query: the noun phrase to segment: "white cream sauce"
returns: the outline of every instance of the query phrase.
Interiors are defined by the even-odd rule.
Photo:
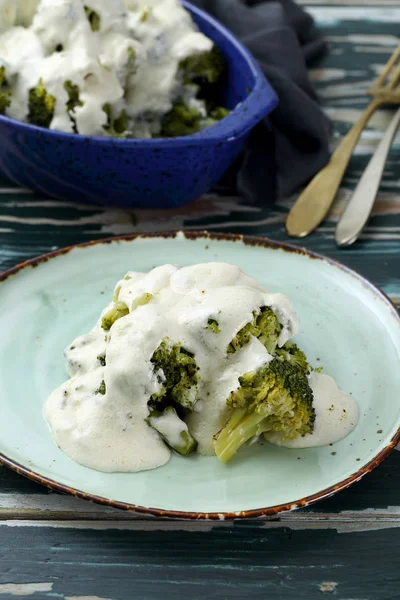
[[[73,117],[80,134],[106,136],[107,116],[103,109],[104,104],[111,105],[114,115],[119,116],[122,110],[126,110],[130,116],[129,129],[133,137],[148,137],[159,132],[162,118],[182,91],[182,84],[178,72],[179,62],[184,58],[210,50],[213,45],[212,41],[198,31],[190,15],[177,0],[42,0],[0,0],[0,66],[5,65],[12,101],[5,114],[23,121],[27,119],[29,90],[36,87],[41,79],[48,93],[56,98],[55,114],[49,128],[67,132],[73,132]],[[83,104],[69,114],[66,105],[69,98],[63,84],[68,80],[80,88],[80,100]],[[100,31],[92,30],[83,6],[88,6],[100,15]],[[196,91],[187,86],[186,94],[194,96]],[[63,51],[55,51],[60,44]],[[132,50],[136,57],[132,61]]]
[[[279,432],[273,432],[264,434],[265,438],[272,443],[290,448],[305,448],[322,446],[335,443],[348,435],[354,428],[358,422],[359,414],[358,405],[351,395],[347,394],[339,389],[334,379],[326,374],[313,372],[310,377],[309,382],[314,394],[314,406],[316,414],[315,424],[313,433],[291,440],[282,441]]]
[[[279,342],[280,346],[298,332],[298,318],[289,300],[284,295],[269,293],[254,279],[244,274],[238,267],[223,263],[205,263],[179,269],[173,265],[164,265],[146,273],[130,272],[116,285],[114,299],[105,309],[92,331],[76,339],[65,351],[70,379],[51,394],[45,405],[45,415],[58,445],[72,460],[100,471],[138,471],[155,468],[167,462],[171,453],[159,435],[144,422],[149,413],[147,404],[152,395],[161,389],[163,374],[154,370],[151,359],[159,345],[166,337],[170,344],[178,343],[194,355],[199,371],[199,383],[192,391],[193,410],[186,419],[187,426],[198,442],[198,453],[205,455],[214,455],[212,437],[229,418],[225,400],[239,385],[239,377],[269,362],[273,358],[255,337],[237,353],[227,354],[227,347],[236,334],[253,318],[253,313],[264,306],[271,306],[283,327]],[[309,379],[316,398],[317,415],[315,433],[295,441],[298,445],[315,445],[329,443],[347,434],[356,422],[356,409],[349,398],[339,391],[331,378],[315,374]],[[130,313],[118,319],[107,332],[102,327],[102,318],[114,305],[114,300],[126,304]],[[207,329],[209,319],[217,320],[220,333]],[[166,419],[165,424],[170,436],[173,424]],[[270,441],[279,442],[277,438],[269,437]],[[336,411],[328,409],[333,403]],[[349,410],[346,419],[343,409]]]
[[[281,294],[270,294],[256,281],[246,275],[236,266],[220,263],[206,263],[180,269],[172,265],[159,267],[146,274],[130,272],[116,286],[118,301],[126,303],[131,313],[116,321],[108,333],[101,328],[101,317],[91,332],[76,339],[65,351],[69,374],[73,377],[53,393],[46,403],[45,414],[58,444],[70,457],[84,465],[103,471],[137,471],[156,467],[168,461],[169,451],[156,434],[144,421],[148,414],[147,400],[162,387],[149,359],[165,337],[172,343],[178,343],[194,354],[199,370],[200,381],[193,395],[195,410],[188,420],[188,426],[199,442],[199,453],[213,455],[212,436],[223,424],[227,416],[226,399],[230,392],[238,388],[238,380],[241,375],[268,362],[272,358],[260,342],[254,339],[238,352],[227,356],[227,346],[240,329],[253,318],[253,312],[264,306],[274,307],[283,326],[282,343],[298,331],[298,319],[288,299]],[[210,318],[218,321],[221,332],[215,333],[206,328]],[[149,293],[150,303],[137,306],[137,300]],[[95,393],[103,379],[106,387],[105,395]],[[105,356],[106,366],[101,366],[100,356]],[[103,310],[102,316],[112,307],[112,303]]]
[[[156,430],[165,437],[175,448],[182,444],[182,433],[184,432],[189,433],[189,429],[186,423],[182,422],[173,411],[165,411],[162,415],[157,417],[156,422]],[[150,421],[152,424],[152,419],[150,416]]]

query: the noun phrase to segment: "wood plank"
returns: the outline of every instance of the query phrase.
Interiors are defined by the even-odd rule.
[[[192,600],[215,599],[272,598],[276,600],[321,600],[323,593],[341,600],[397,600],[400,581],[397,556],[400,552],[400,539],[396,529],[345,533],[339,533],[333,529],[292,529],[280,526],[269,529],[259,523],[237,523],[229,527],[214,527],[208,530],[190,531],[164,529],[150,530],[137,523],[133,529],[98,529],[40,527],[18,526],[15,522],[13,527],[0,527],[0,585],[5,590],[12,590],[11,585],[42,585],[44,590],[35,594],[34,599],[83,597],[118,600],[153,600],[159,598],[171,599],[183,596]]]

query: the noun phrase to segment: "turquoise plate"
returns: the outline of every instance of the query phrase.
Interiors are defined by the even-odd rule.
[[[393,449],[400,437],[400,320],[396,310],[385,295],[360,276],[335,262],[294,247],[275,244],[265,239],[202,232],[143,236],[97,242],[62,250],[26,263],[0,276],[0,411],[0,461],[22,474],[51,488],[93,501],[156,516],[221,519],[243,517],[259,517],[305,506],[328,496],[358,480],[373,468]],[[249,447],[242,451],[226,466],[215,458],[195,456],[188,458],[173,456],[167,465],[156,470],[132,474],[96,472],[73,462],[57,448],[42,415],[42,406],[49,393],[67,378],[62,350],[75,336],[89,330],[112,293],[115,282],[129,270],[146,271],[165,262],[186,265],[207,261],[223,261],[236,264],[272,291],[281,291],[291,298],[300,317],[301,333],[296,337],[313,363],[319,364],[338,381],[340,387],[354,395],[360,406],[360,420],[355,430],[335,446],[303,450],[278,448],[267,444]]]

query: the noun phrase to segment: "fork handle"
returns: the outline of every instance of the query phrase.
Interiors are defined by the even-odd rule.
[[[337,245],[341,247],[348,246],[357,240],[367,221],[370,215],[379,187],[388,155],[400,124],[400,109],[398,109],[363,174],[348,204],[339,221],[336,229],[335,238]]]
[[[350,130],[332,155],[327,165],[314,177],[295,203],[288,215],[286,223],[286,229],[288,234],[293,237],[305,237],[315,229],[327,215],[335,197],[355,147],[363,130],[374,112],[383,104],[383,100],[378,98],[371,103],[362,114],[359,119]]]

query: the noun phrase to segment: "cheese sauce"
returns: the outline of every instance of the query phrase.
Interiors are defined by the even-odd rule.
[[[290,302],[284,295],[269,293],[255,280],[243,273],[238,267],[223,263],[206,263],[180,269],[172,264],[159,267],[146,274],[130,272],[117,284],[113,301],[125,304],[130,313],[116,320],[109,331],[102,329],[102,319],[115,304],[110,303],[91,332],[76,339],[65,351],[70,379],[51,394],[45,405],[45,415],[58,446],[76,462],[100,471],[138,471],[155,468],[166,463],[171,453],[161,438],[145,421],[149,413],[148,402],[153,394],[161,392],[162,376],[155,372],[151,357],[165,338],[171,344],[178,344],[194,355],[199,375],[198,385],[191,390],[194,409],[185,421],[198,443],[198,453],[205,455],[214,455],[212,437],[226,422],[228,415],[226,400],[230,393],[239,388],[239,377],[268,363],[272,358],[263,345],[254,337],[236,353],[227,354],[228,345],[240,330],[253,319],[254,312],[265,306],[271,306],[282,326],[279,342],[280,346],[298,332],[298,318]],[[330,443],[334,426],[337,439],[347,433],[356,420],[356,413],[349,411],[349,420],[340,420],[341,409],[350,407],[350,400],[321,375],[312,375],[310,379],[316,398],[317,421],[315,433],[300,440],[313,445],[316,440],[320,443]],[[325,410],[327,403],[335,401],[337,413]],[[172,438],[174,424],[171,419],[164,424]],[[207,327],[210,319],[218,324],[218,332]]]
[[[48,93],[56,99],[55,112],[49,128],[71,133],[75,126],[80,134],[106,136],[107,115],[102,108],[109,104],[116,117],[126,110],[130,118],[129,133],[134,137],[148,138],[160,132],[162,118],[172,107],[173,103],[182,93],[182,82],[179,75],[179,64],[182,59],[211,50],[213,43],[197,29],[190,15],[177,0],[82,0],[0,0],[0,65],[5,67],[12,102],[6,114],[22,121],[27,121],[29,91],[37,86],[41,79]],[[66,107],[69,97],[64,83],[68,81],[79,87],[80,104],[74,108],[72,118]],[[100,17],[99,31],[93,31],[85,10],[86,5]],[[186,94],[194,97],[198,91],[191,86],[186,86]]]

